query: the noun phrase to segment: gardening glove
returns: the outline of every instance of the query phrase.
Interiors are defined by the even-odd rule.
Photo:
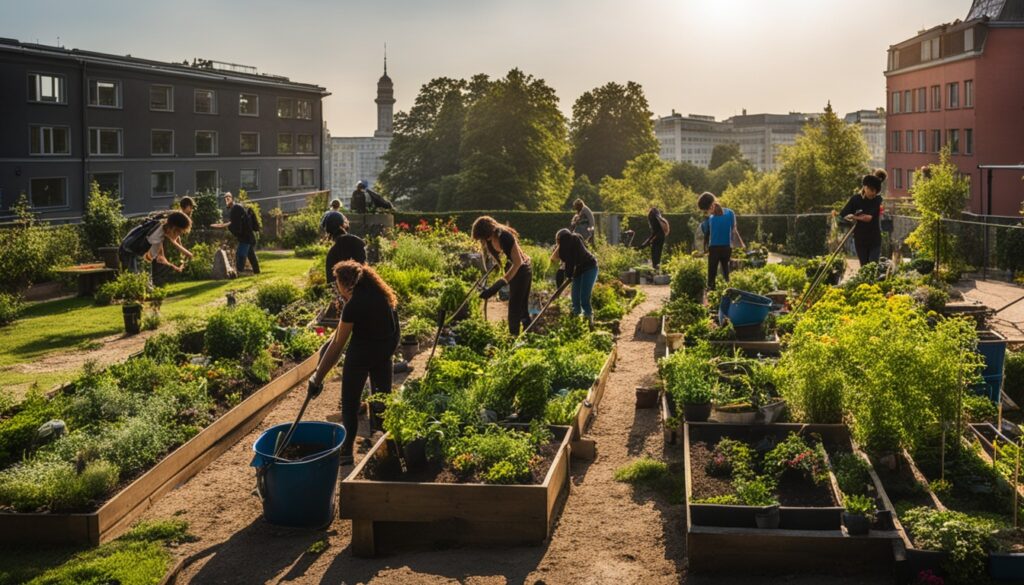
[[[315,398],[321,394],[324,388],[323,382],[319,382],[315,380],[315,375],[309,378],[307,386],[307,394],[309,398]]]
[[[556,287],[560,287],[562,283],[566,278],[565,272],[564,268],[559,268],[556,273],[555,280],[556,278]]]
[[[480,298],[485,300],[489,299],[495,295],[502,288],[507,284],[504,278],[500,278],[493,284],[489,287],[483,290],[480,294]]]

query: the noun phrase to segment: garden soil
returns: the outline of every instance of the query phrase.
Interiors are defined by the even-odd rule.
[[[426,585],[460,583],[471,585],[540,584],[640,584],[649,585],[681,583],[725,585],[774,582],[803,585],[823,582],[821,578],[790,576],[772,579],[690,577],[686,575],[684,507],[669,504],[664,495],[613,481],[615,470],[644,455],[678,464],[682,459],[681,447],[665,449],[657,409],[636,410],[634,388],[655,383],[657,345],[654,337],[636,333],[639,317],[663,304],[669,287],[645,286],[648,299],[623,319],[617,367],[610,377],[599,413],[587,436],[598,444],[596,461],[573,461],[571,494],[557,522],[552,539],[543,545],[522,547],[424,549],[403,551],[372,559],[356,559],[350,551],[351,522],[336,519],[326,531],[305,531],[275,527],[262,522],[260,501],[254,493],[251,444],[268,427],[293,420],[305,396],[302,386],[291,392],[257,428],[190,481],[157,501],[145,515],[146,519],[183,518],[199,540],[181,545],[174,553],[187,563],[176,583],[215,584],[301,583],[306,584],[354,584],[358,583]],[[322,420],[337,408],[339,385],[336,379],[308,409],[305,420]],[[421,352],[413,362],[415,376],[421,372],[428,352]],[[848,585],[872,582],[830,577],[827,582]],[[315,554],[309,547],[326,539],[326,550]],[[361,445],[357,457],[367,452]]]

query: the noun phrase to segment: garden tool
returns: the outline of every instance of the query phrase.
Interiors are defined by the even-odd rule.
[[[806,305],[812,294],[824,279],[830,267],[835,259],[842,250],[846,242],[853,233],[857,226],[852,226],[839,242],[834,251],[828,256],[823,264],[819,269],[807,290],[801,298],[799,302],[792,312],[794,314],[798,312]]]
[[[455,311],[446,319],[445,313],[444,309],[441,309],[438,316],[438,326],[427,362],[425,372],[428,370],[436,349],[442,330],[445,326],[449,325],[451,320],[464,308],[472,296],[486,281],[490,274],[499,264],[493,263],[473,285]]]
[[[279,435],[275,445],[274,454],[275,458],[279,457],[290,441],[295,430],[311,400],[317,395],[307,391],[307,394],[295,420],[287,432],[283,436]],[[318,352],[319,356],[317,366],[314,371],[318,370],[330,341],[321,346]]]
[[[526,328],[521,331],[514,346],[519,344],[519,340],[524,338],[526,333],[538,322],[540,318],[551,305],[554,301],[558,299],[564,291],[572,282],[572,278],[567,278],[556,290],[548,301],[543,305],[538,313],[528,325]]]

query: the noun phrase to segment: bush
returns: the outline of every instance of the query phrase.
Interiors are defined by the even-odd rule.
[[[530,480],[530,463],[536,453],[536,449],[529,434],[490,425],[482,434],[473,432],[456,440],[447,454],[456,472],[465,475],[477,472],[486,483],[522,483]]]
[[[192,216],[193,226],[200,227],[205,227],[222,221],[222,213],[219,206],[216,194],[212,192],[208,191],[191,196],[196,204]]]
[[[287,217],[284,222],[282,230],[281,242],[284,247],[293,249],[314,244],[320,239],[320,226],[321,214],[311,206],[301,212]]]
[[[9,418],[0,420],[0,469],[22,458],[32,446],[35,438],[37,429],[44,423],[57,416],[58,412],[56,407],[40,393],[34,392],[28,395],[21,405],[19,411]]]
[[[314,332],[304,329],[288,337],[285,346],[285,352],[287,356],[297,361],[301,361],[316,353],[325,341],[322,337]]]
[[[1004,370],[1004,391],[1019,405],[1024,403],[1024,351],[1009,351],[1006,355]]]
[[[295,257],[304,259],[315,258],[322,255],[326,255],[328,251],[328,247],[315,242],[314,244],[299,246],[294,249],[294,253]]]
[[[861,457],[854,453],[844,453],[833,459],[833,468],[840,490],[847,495],[866,495],[872,483],[869,470],[871,466]]]
[[[620,245],[611,245],[602,241],[593,246],[592,251],[597,259],[599,267],[599,278],[603,281],[614,280],[618,278],[620,272],[626,271],[643,262],[645,256],[643,251]]]
[[[521,419],[529,420],[543,416],[551,386],[553,369],[541,349],[525,348],[498,356],[488,366],[488,375],[479,378],[470,391],[476,402],[484,408],[494,412],[500,420],[516,412]]]
[[[808,258],[827,253],[826,246],[826,240],[828,229],[827,218],[823,216],[802,215],[795,218],[794,229],[787,241],[787,251],[793,255]]]
[[[16,292],[34,283],[54,278],[56,269],[73,264],[82,256],[78,226],[60,226],[54,227],[39,225],[29,210],[27,199],[23,194],[11,210],[17,219],[14,226],[0,230],[0,289],[10,292]]]
[[[83,242],[90,253],[98,257],[99,248],[117,246],[120,241],[121,229],[124,223],[124,218],[121,212],[121,202],[109,193],[100,191],[97,183],[94,180],[91,184],[85,212],[82,218],[81,230]]]
[[[672,300],[686,298],[693,302],[700,303],[704,302],[704,294],[707,281],[706,263],[702,259],[690,256],[680,256],[678,260],[673,259],[672,265],[673,271],[670,287]]]
[[[44,509],[52,512],[77,511],[102,498],[116,486],[119,476],[117,467],[104,460],[94,461],[85,466],[81,473],[77,473],[72,463],[34,459],[17,464],[0,472],[0,503],[11,507],[20,512],[31,512]]]
[[[532,277],[534,282],[544,282],[551,271],[552,264],[551,259],[551,251],[539,246],[526,244],[522,246],[524,252],[531,260]]]
[[[510,339],[506,328],[497,323],[486,321],[481,318],[472,318],[461,321],[453,328],[453,332],[460,344],[469,348],[480,355],[485,355],[488,347],[501,347]]]
[[[0,326],[8,325],[16,321],[19,317],[24,305],[18,296],[11,294],[0,292]]]
[[[182,272],[182,278],[189,280],[208,280],[212,278],[214,259],[216,253],[219,248],[214,245],[206,243],[196,243],[190,249],[194,257],[186,263]]]
[[[146,300],[149,289],[149,275],[144,272],[134,273],[123,271],[115,279],[101,285],[95,294],[94,299],[97,304],[105,305],[115,301],[121,301],[127,304],[132,303],[140,303]]]
[[[301,295],[301,291],[294,285],[289,282],[281,280],[261,283],[257,288],[256,295],[256,304],[261,308],[273,315],[280,313],[286,306],[299,299]]]
[[[977,583],[985,579],[986,560],[989,552],[995,549],[995,542],[993,536],[996,527],[991,520],[975,517],[956,511],[939,511],[923,507],[908,510],[904,515],[904,523],[913,535],[915,544],[923,549],[946,551],[951,556],[943,565],[952,581],[958,583]]]
[[[206,353],[211,359],[226,358],[239,359],[245,357],[253,359],[266,347],[272,326],[269,316],[255,305],[241,304],[234,307],[224,307],[214,313],[208,320],[204,340]]]
[[[415,297],[428,294],[435,282],[436,274],[427,269],[416,267],[402,269],[389,262],[377,265],[377,272],[381,277],[394,291],[402,303],[407,303]]]

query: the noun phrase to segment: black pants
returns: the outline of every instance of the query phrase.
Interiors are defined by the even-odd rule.
[[[859,238],[854,238],[855,247],[861,267],[872,262],[878,262],[880,258],[881,244],[880,238]]]
[[[722,275],[727,283],[729,280],[729,267],[731,256],[731,246],[710,246],[708,249],[708,263],[707,286],[709,291],[715,289],[719,264],[722,269]]]
[[[392,354],[388,353],[373,360],[354,360],[352,364],[347,357],[342,369],[341,401],[342,421],[346,431],[345,439],[340,452],[344,456],[353,455],[353,448],[358,428],[358,414],[363,390],[368,376],[371,383],[371,394],[392,392],[393,376]],[[382,430],[377,413],[381,407],[371,404],[370,417],[370,430]]]
[[[658,270],[661,262],[662,254],[665,241],[664,238],[655,238],[651,243],[651,257],[652,265],[655,270]]]
[[[522,329],[529,325],[529,299],[532,281],[532,270],[530,266],[523,265],[518,270],[509,284],[508,313],[507,317],[509,330],[512,336],[517,336]]]

